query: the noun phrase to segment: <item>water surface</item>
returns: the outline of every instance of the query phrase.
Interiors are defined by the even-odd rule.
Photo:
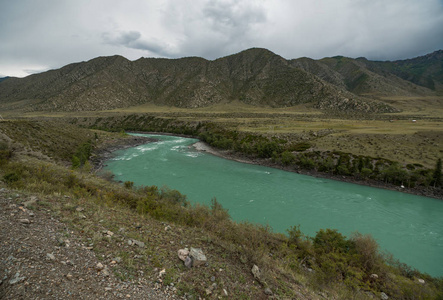
[[[245,220],[255,223],[269,224],[274,231],[284,233],[291,226],[300,224],[302,232],[313,237],[319,229],[333,228],[348,236],[355,231],[372,234],[383,249],[387,250],[400,260],[420,270],[435,276],[443,276],[443,201],[403,193],[308,176],[266,167],[241,163],[225,159],[195,150],[191,145],[199,140],[186,138],[160,135],[144,135],[156,138],[160,141],[116,152],[116,156],[107,162],[106,169],[112,171],[116,176],[115,180],[132,181],[137,185],[165,185],[186,195],[191,203],[209,203],[214,196],[229,212],[233,219],[238,221]]]

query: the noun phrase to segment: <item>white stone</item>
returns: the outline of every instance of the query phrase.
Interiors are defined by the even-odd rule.
[[[188,257],[190,252],[189,251],[186,247],[185,249],[179,249],[178,252],[178,256],[180,260],[185,261],[187,257]]]
[[[188,256],[187,256],[184,262],[184,263],[186,267],[191,268],[192,266],[192,262],[193,262],[191,258]]]
[[[110,275],[109,270],[105,267],[101,272],[102,275],[106,277],[108,277]]]
[[[102,263],[97,263],[96,268],[96,269],[100,271],[104,269],[104,267]]]
[[[252,274],[253,274],[255,279],[260,279],[260,270],[258,266],[254,264],[251,270]]]
[[[193,263],[191,264],[194,266],[198,266],[206,263],[207,262],[207,258],[206,257],[203,253],[201,249],[197,248],[192,248],[192,246],[189,255],[192,259]]]
[[[55,260],[55,256],[51,253],[47,253],[46,257],[51,260]]]
[[[25,280],[25,277],[20,277],[20,273],[18,272],[17,272],[14,277],[14,278],[9,281],[10,286],[11,285],[21,282],[21,281]]]
[[[132,244],[136,245],[142,248],[146,247],[145,246],[144,242],[139,241],[135,240],[132,240]]]

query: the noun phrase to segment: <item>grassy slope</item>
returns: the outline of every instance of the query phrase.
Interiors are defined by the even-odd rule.
[[[429,168],[433,168],[437,159],[443,155],[443,145],[441,141],[443,133],[443,97],[423,97],[419,98],[397,97],[383,98],[396,108],[402,109],[401,113],[387,115],[353,116],[355,117],[337,115],[333,116],[326,115],[307,105],[300,105],[288,108],[266,108],[247,105],[236,101],[193,110],[166,106],[145,105],[124,109],[95,113],[81,113],[86,117],[96,117],[117,116],[122,114],[143,113],[159,117],[170,118],[186,121],[210,121],[218,123],[229,129],[248,132],[253,132],[268,135],[277,135],[286,136],[293,139],[307,139],[317,151],[336,150],[353,154],[384,158],[405,164],[412,163],[419,163]],[[25,116],[46,116],[65,117],[78,116],[78,114],[62,113],[32,113]],[[324,130],[329,130],[333,134],[312,136]]]
[[[13,172],[19,174],[19,180],[9,183],[10,187],[38,194],[44,199],[41,205],[50,210],[75,230],[84,236],[85,241],[93,241],[95,253],[109,257],[121,256],[124,263],[113,271],[124,280],[136,279],[141,276],[153,281],[157,280],[158,271],[165,267],[167,276],[163,279],[162,288],[174,282],[180,294],[191,294],[205,296],[213,283],[211,277],[215,278],[216,286],[209,297],[223,296],[225,288],[231,298],[262,298],[264,287],[269,287],[277,296],[306,299],[320,299],[319,292],[325,297],[338,299],[349,298],[364,299],[369,296],[363,290],[370,291],[376,295],[382,290],[392,297],[421,296],[436,297],[437,281],[405,268],[395,269],[383,266],[376,257],[377,266],[364,272],[361,276],[366,277],[375,271],[381,276],[379,280],[359,283],[352,276],[348,277],[347,287],[332,273],[324,272],[311,262],[315,272],[308,272],[301,261],[307,254],[325,258],[303,241],[302,237],[289,240],[284,236],[271,234],[267,228],[253,226],[249,224],[238,225],[229,221],[224,211],[216,206],[211,209],[201,207],[183,208],[168,200],[168,191],[158,194],[151,191],[127,189],[81,171],[71,171],[62,165],[67,164],[66,159],[88,136],[94,136],[93,132],[70,125],[54,122],[13,121],[0,123],[1,134],[7,133],[15,152],[10,163],[2,165],[1,176]],[[208,266],[187,270],[176,257],[177,249],[189,246],[202,248],[209,259]],[[144,249],[132,248],[124,245],[129,237],[142,241],[147,245]],[[337,253],[329,253],[332,266],[337,263],[346,265],[348,259]],[[99,144],[122,136],[98,132]],[[255,280],[250,271],[254,263],[262,269],[261,280]],[[125,233],[110,239],[103,237],[102,230]],[[49,136],[52,147],[42,147],[42,139]],[[416,276],[425,277],[426,285],[418,285]],[[44,153],[45,163],[37,153]],[[78,206],[84,207],[84,211],[76,210]],[[166,230],[167,223],[171,225],[171,230]]]

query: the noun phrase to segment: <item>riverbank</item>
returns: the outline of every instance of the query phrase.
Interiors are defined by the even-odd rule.
[[[289,166],[282,166],[271,161],[271,159],[266,159],[256,158],[252,159],[241,154],[226,150],[219,150],[212,147],[204,142],[200,141],[192,145],[196,150],[204,152],[223,158],[233,160],[238,162],[258,165],[270,167],[282,170],[315,177],[333,180],[379,188],[401,192],[443,200],[443,189],[430,187],[416,187],[414,188],[402,187],[370,179],[360,180],[352,177],[319,172],[312,170],[309,171]]]
[[[100,144],[100,146],[93,150],[93,154],[90,159],[93,166],[93,173],[97,173],[105,166],[105,162],[113,157],[115,151],[121,150],[142,145],[148,143],[157,141],[157,139],[140,136],[127,135],[123,138],[119,139],[107,139]]]
[[[275,163],[271,159],[253,158],[253,159],[239,153],[227,150],[220,150],[213,147],[202,141],[200,141],[192,145],[196,150],[204,152],[226,159],[232,160],[243,163],[252,164],[270,167],[290,172],[321,178],[368,186],[378,188],[390,190],[443,200],[443,189],[439,188],[421,186],[412,188],[403,187],[371,179],[366,179],[362,180],[354,177],[338,175],[320,172],[313,170],[305,170],[289,166],[285,166]],[[156,138],[151,138],[140,136],[134,136],[130,135],[122,139],[112,140],[104,142],[99,148],[94,151],[94,155],[91,159],[95,173],[99,172],[104,166],[104,162],[112,158],[115,151],[137,146],[151,142],[155,142]],[[161,132],[146,132],[134,131],[133,133],[143,134],[164,135],[176,136],[188,138],[199,138],[197,137],[191,137],[186,135]]]

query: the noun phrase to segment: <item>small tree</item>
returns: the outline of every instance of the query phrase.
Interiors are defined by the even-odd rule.
[[[125,181],[124,184],[125,188],[130,189],[132,189],[134,185],[134,182],[130,181]]]
[[[369,177],[371,175],[372,171],[371,169],[367,168],[362,168],[360,173],[363,179],[364,177],[365,179]]]
[[[434,187],[443,185],[442,184],[442,161],[440,157],[437,161],[435,169],[433,175],[433,183]]]
[[[230,219],[230,217],[227,209],[224,209],[220,203],[219,203],[215,197],[211,199],[211,213],[215,220],[219,222]]]

